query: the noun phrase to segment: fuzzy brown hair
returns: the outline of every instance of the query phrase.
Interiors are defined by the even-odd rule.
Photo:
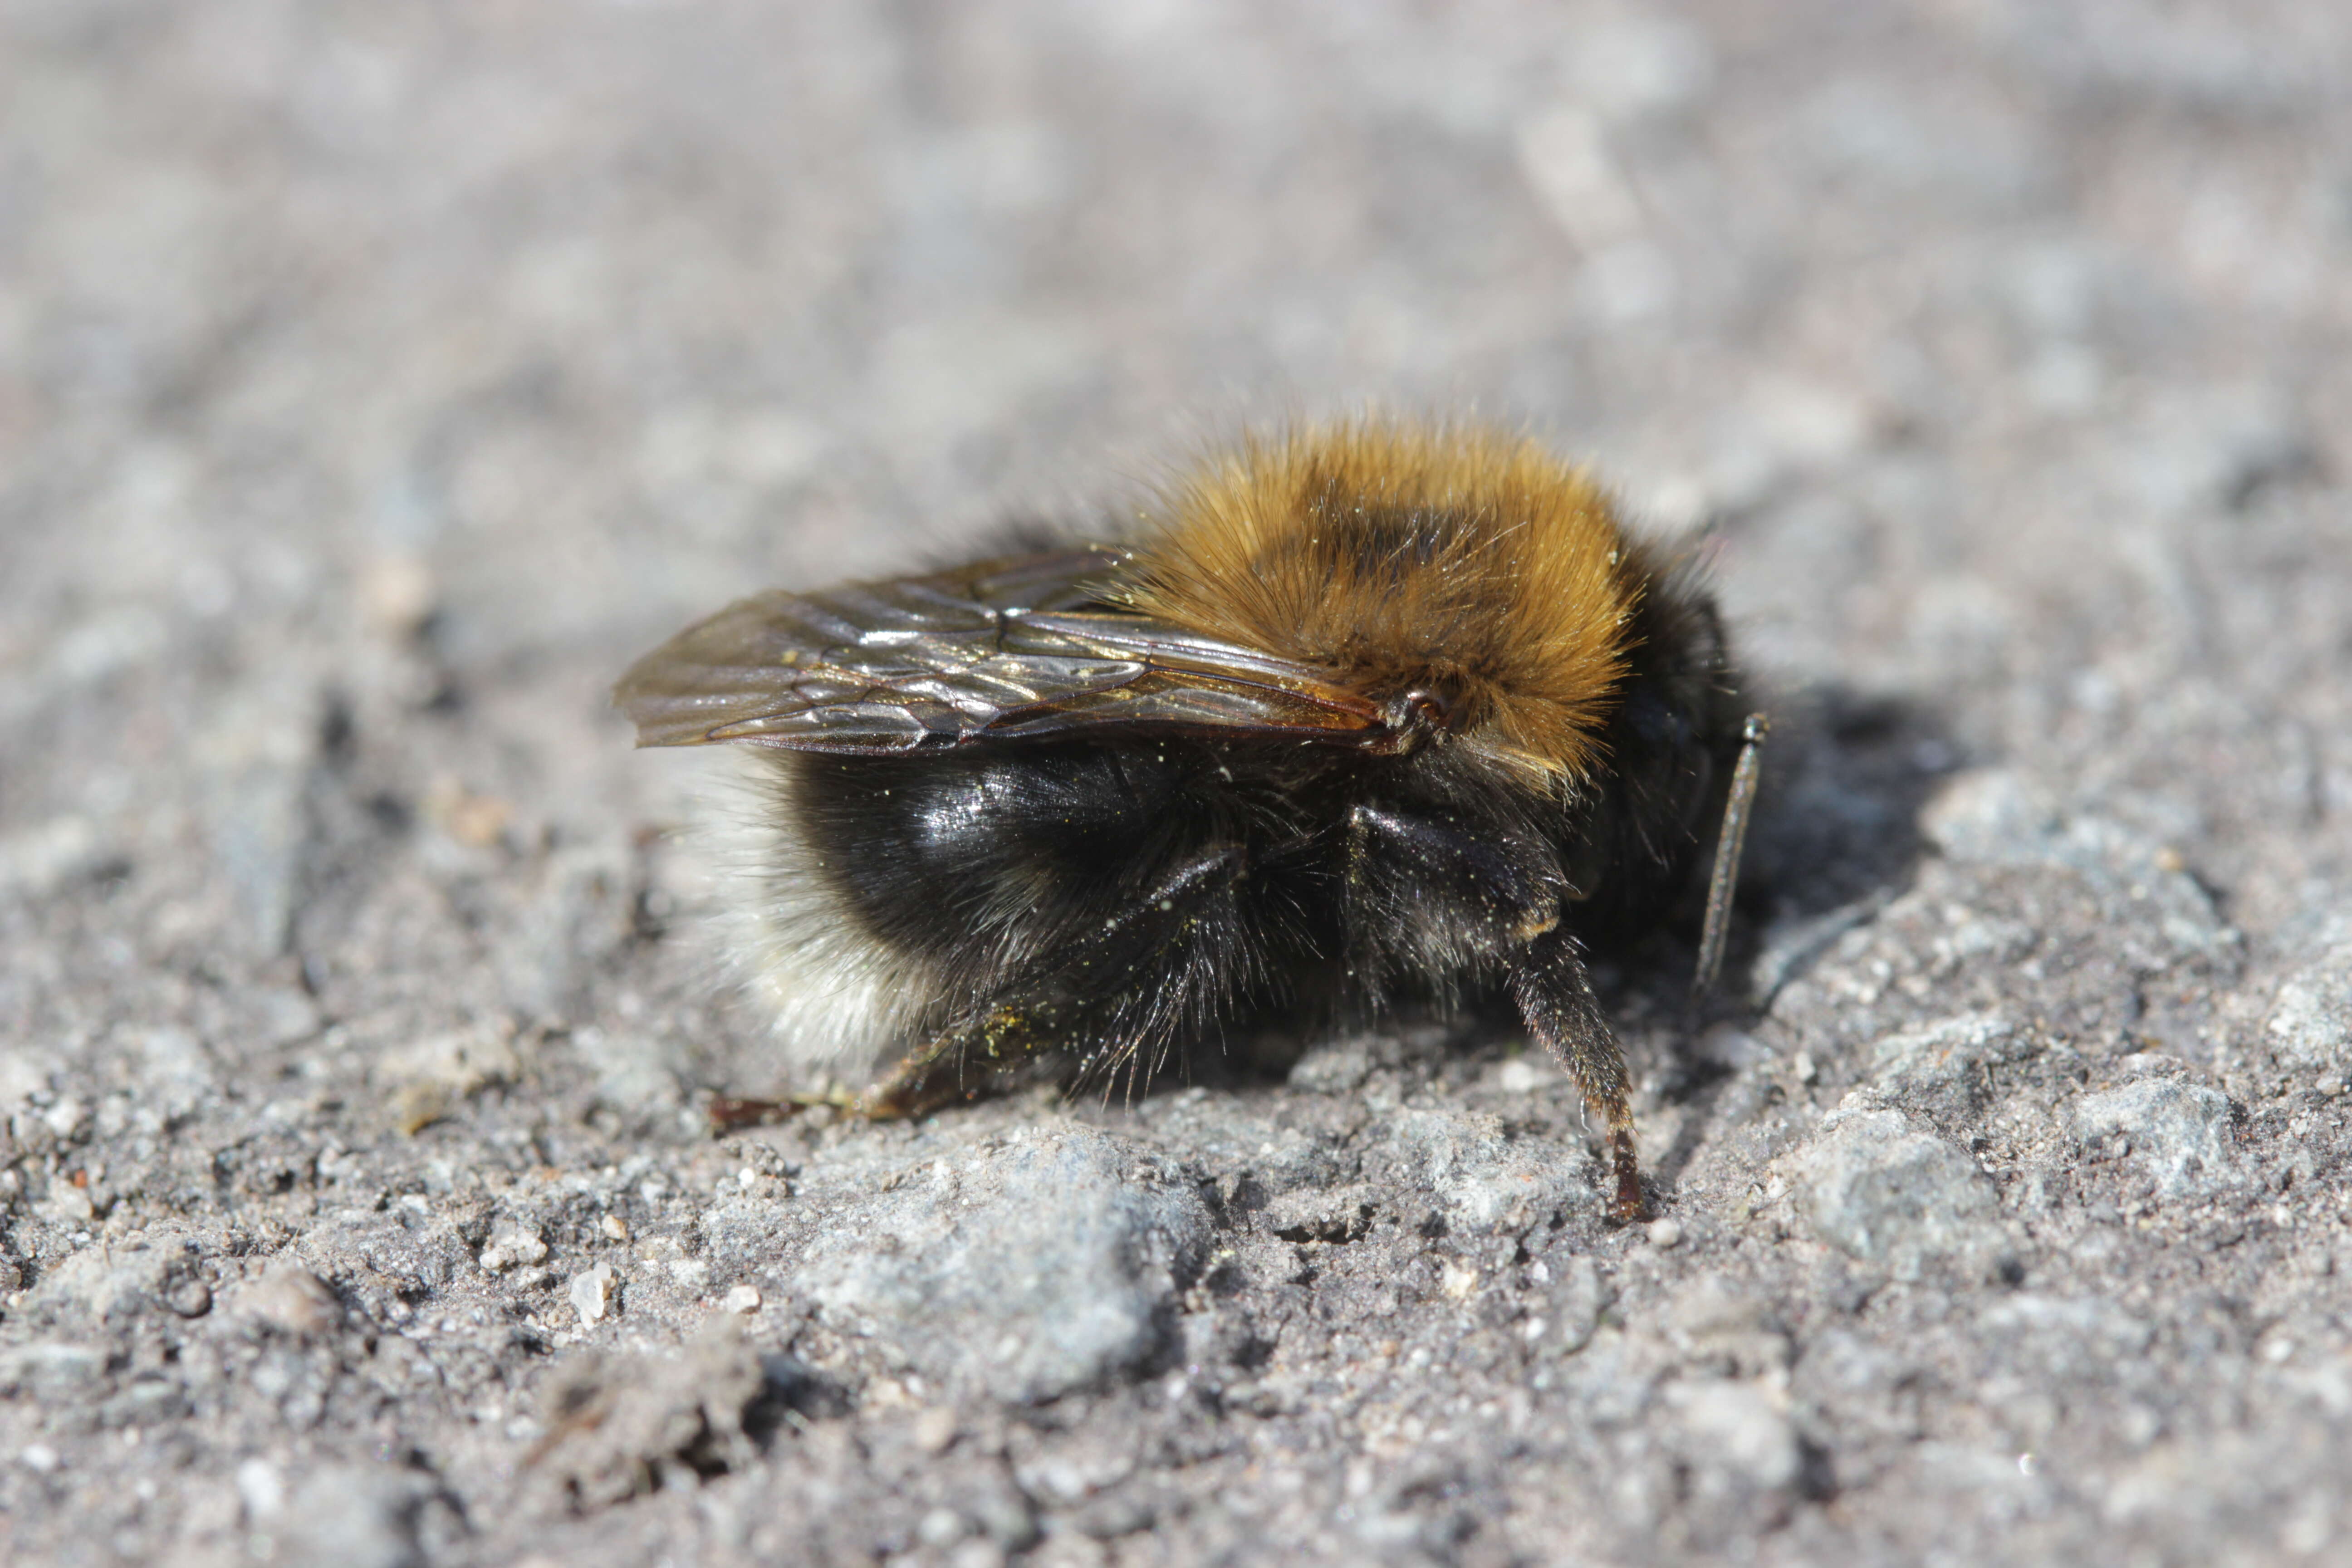
[[[1572,782],[1599,760],[1600,734],[1625,671],[1630,619],[1644,588],[1607,495],[1583,472],[1528,438],[1488,428],[1368,419],[1248,439],[1163,488],[1120,597],[1139,610],[1186,627],[1330,671],[1340,683],[1380,699],[1433,689],[1449,699],[1453,736],[1511,766]]]

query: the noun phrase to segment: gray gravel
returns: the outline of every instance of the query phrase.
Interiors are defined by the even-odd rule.
[[[2352,1552],[2352,9],[2331,4],[1337,5],[549,4],[420,7],[246,0],[4,0],[0,67],[0,1555],[18,1563],[733,1564],[2321,1563]],[[1501,1018],[1232,1047],[1131,1102],[1033,1092],[905,1127],[802,1119],[714,1138],[702,1098],[756,1074],[751,1028],[706,981],[685,758],[632,754],[604,692],[635,653],[735,594],[951,554],[1012,513],[1087,509],[1204,434],[1367,398],[1518,417],[1595,460],[1661,532],[1712,524],[1721,591],[1778,720],[1730,985],[1701,1016],[1678,1002],[1689,952],[1665,941],[1602,978],[1633,1056],[1661,1219],[1610,1228],[1575,1093]]]

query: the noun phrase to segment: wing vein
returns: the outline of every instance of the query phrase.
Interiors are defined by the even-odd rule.
[[[690,626],[635,664],[615,689],[614,701],[636,724],[641,746],[743,742],[824,752],[885,752],[1074,734],[1112,727],[1154,727],[1231,738],[1286,737],[1378,747],[1391,736],[1378,706],[1320,671],[1105,604],[1097,587],[1125,557],[1112,549],[1084,549],[990,561],[929,575],[850,584],[805,596],[771,589]]]

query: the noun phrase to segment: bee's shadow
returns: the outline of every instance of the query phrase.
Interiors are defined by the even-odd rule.
[[[1730,954],[1717,995],[1696,1004],[1682,999],[1688,974],[1688,946],[1664,935],[1628,954],[1621,976],[1625,990],[1609,999],[1631,1016],[1629,1032],[1644,1034],[1664,1072],[1664,1098],[1689,1109],[1672,1146],[1654,1152],[1650,1169],[1670,1189],[1694,1155],[1711,1121],[1705,1110],[1740,1069],[1739,1063],[1701,1047],[1710,1027],[1750,1022],[1795,973],[1786,955],[1818,949],[1769,939],[1814,925],[1834,931],[1909,884],[1926,846],[1918,826],[1921,808],[1965,757],[1942,714],[1926,704],[1831,683],[1779,695],[1742,872]]]
[[[1776,922],[1811,918],[1907,883],[1925,845],[1917,825],[1920,809],[1964,758],[1941,713],[1916,701],[1829,683],[1793,694],[1776,713],[1742,882],[1741,905]]]

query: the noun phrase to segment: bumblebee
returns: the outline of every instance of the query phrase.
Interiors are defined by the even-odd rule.
[[[1120,536],[814,593],[762,592],[689,627],[635,664],[614,693],[644,746],[743,746],[758,756],[732,943],[790,1068],[868,1115],[919,1114],[1044,1060],[1149,1072],[1187,1044],[1257,1016],[1375,1012],[1411,996],[1453,1005],[1472,988],[1501,991],[1573,1079],[1606,1134],[1620,1220],[1644,1215],[1623,1057],[1589,980],[1587,944],[1642,932],[1684,904],[1708,827],[1717,838],[1697,969],[1702,987],[1718,966],[1763,721],[1746,713],[1717,607],[1689,562],[1631,536],[1595,482],[1533,441],[1490,428],[1366,419],[1246,439],[1161,486]]]

